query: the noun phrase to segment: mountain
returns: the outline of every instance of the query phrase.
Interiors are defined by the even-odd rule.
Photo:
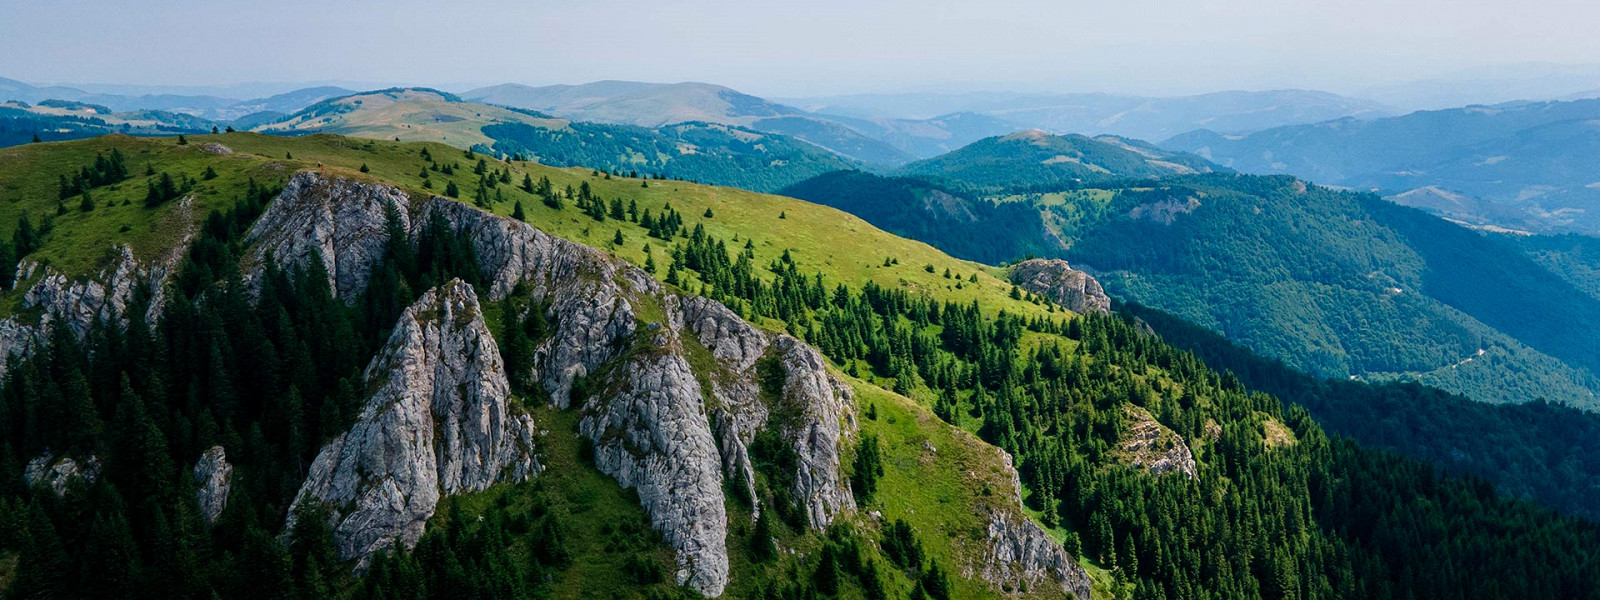
[[[790,596],[1111,599],[1135,588],[1170,597],[1292,595],[1299,585],[1348,597],[1442,594],[1486,597],[1504,588],[1591,599],[1600,587],[1596,525],[1498,494],[1488,483],[1438,476],[1432,466],[1329,436],[1304,410],[1248,389],[1116,314],[1069,312],[1049,301],[1086,275],[1006,281],[1014,273],[953,258],[824,206],[733,189],[626,178],[518,161],[493,163],[501,192],[474,207],[428,192],[424,180],[471,186],[478,174],[431,169],[461,153],[451,146],[325,135],[289,137],[235,133],[173,141],[113,136],[0,150],[0,211],[19,265],[2,301],[8,373],[0,407],[12,476],[0,489],[0,521],[28,534],[0,537],[0,556],[17,565],[7,593],[91,596],[107,590],[207,597],[242,588],[269,597],[696,597]],[[87,193],[40,231],[27,216],[53,213],[59,176],[84,173]],[[1207,562],[1256,545],[1261,567]],[[123,170],[133,156],[158,174]]]
[[[920,120],[888,119],[853,119],[819,115],[716,85],[693,82],[666,84],[619,81],[602,81],[579,85],[560,85],[539,87],[505,84],[464,92],[463,99],[534,110],[574,120],[655,127],[686,122],[720,123],[798,138],[861,162],[893,166],[946,151],[984,137],[1013,131],[1018,127],[992,118],[951,116]]]
[[[1568,102],[1538,102],[1417,112],[1402,116],[1367,121],[1347,119],[1265,130],[1247,135],[1224,135],[1202,130],[1163,141],[1164,148],[1193,152],[1232,168],[1251,173],[1292,173],[1327,184],[1379,191],[1400,202],[1433,209],[1467,223],[1537,231],[1600,232],[1600,167],[1585,159],[1600,148],[1600,99]],[[1465,198],[1441,206],[1440,201],[1456,194]]]
[[[1098,182],[1122,179],[1142,179],[1176,175],[1212,172],[1216,166],[1197,156],[1159,149],[1144,142],[1111,136],[1052,135],[1036,129],[984,139],[944,155],[908,164],[898,171],[903,174],[943,179],[967,185],[993,189],[1024,185],[1037,186]]]
[[[150,110],[116,112],[108,107],[62,100],[43,100],[37,106],[15,101],[0,103],[0,147],[12,146],[29,143],[36,139],[46,141],[77,139],[115,133],[134,135],[154,135],[191,134],[209,132],[215,124],[204,119],[184,114]]]
[[[246,100],[214,95],[173,93],[169,91],[132,94],[87,91],[73,87],[53,86],[39,87],[15,80],[0,78],[0,101],[13,101],[35,103],[53,99],[101,105],[115,111],[129,111],[152,110],[190,115],[220,122],[228,122],[246,115],[263,111],[292,112],[327,98],[351,94],[350,90],[332,86],[311,87],[284,92],[268,97]],[[242,86],[247,89],[259,86]],[[115,86],[106,86],[115,89],[122,89]]]
[[[228,106],[229,110],[247,114],[268,111],[284,113],[294,112],[321,101],[331,98],[345,96],[356,93],[352,90],[333,86],[321,86],[295,90],[263,98],[239,102]]]
[[[589,84],[532,87],[515,84],[506,84],[464,92],[461,96],[468,100],[544,111],[576,120],[652,127],[695,121],[747,126],[760,118],[802,115],[802,111],[717,85],[691,82],[664,84],[618,81],[601,81]]]
[[[1600,359],[1586,340],[1600,329],[1600,306],[1582,284],[1541,266],[1516,244],[1525,240],[1471,231],[1367,195],[1335,191],[1284,177],[1243,177],[1218,173],[1164,178],[1157,184],[1124,178],[1156,174],[1141,162],[1080,161],[1089,165],[1126,165],[1120,170],[1095,170],[1074,161],[1039,159],[1056,151],[1038,145],[1076,143],[1081,139],[1011,136],[984,141],[946,157],[908,166],[913,178],[884,179],[865,174],[824,176],[786,188],[785,193],[859,214],[886,229],[921,239],[964,257],[994,262],[1030,255],[1064,257],[1097,273],[1108,290],[1125,299],[1170,312],[1221,333],[1265,355],[1317,376],[1415,380],[1485,401],[1518,402],[1541,398],[1587,408],[1600,407]],[[1564,271],[1584,274],[1580,261]],[[965,231],[984,232],[974,240]]]
[[[1438,110],[1470,105],[1485,105],[1524,101],[1539,101],[1593,98],[1589,94],[1600,87],[1600,64],[1560,64],[1533,62],[1483,67],[1459,71],[1428,79],[1395,82],[1372,86],[1358,91],[1359,95],[1410,110]]]
[[[455,95],[424,88],[394,88],[328,99],[269,124],[256,127],[256,131],[284,135],[331,133],[390,140],[443,142],[463,149],[473,148],[503,156],[522,155],[556,166],[577,166],[723,184],[759,190],[772,190],[822,173],[857,166],[832,153],[787,137],[716,123],[686,122],[654,128],[578,122],[531,111],[465,101]]]
[[[859,118],[863,117],[924,119],[946,114],[966,112],[981,114],[1013,124],[1018,128],[1035,128],[1052,132],[1091,135],[1108,134],[1143,139],[1162,139],[1201,128],[1225,132],[1246,132],[1299,123],[1309,123],[1344,117],[1373,118],[1395,114],[1395,109],[1367,100],[1308,90],[1275,90],[1267,91],[1230,91],[1179,97],[1149,97],[1102,94],[1032,94],[1010,93],[924,94],[871,94],[784,100],[817,113]]]

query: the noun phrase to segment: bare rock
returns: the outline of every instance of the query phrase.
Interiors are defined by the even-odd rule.
[[[1110,300],[1097,280],[1085,272],[1071,269],[1066,261],[1057,259],[1030,259],[1017,264],[1011,269],[1010,280],[1023,289],[1035,294],[1043,296],[1075,313],[1098,312],[1110,312]]]
[[[535,347],[530,379],[539,382],[555,408],[579,407],[580,433],[595,443],[597,467],[637,493],[654,526],[677,553],[677,581],[709,596],[720,595],[728,582],[725,478],[754,496],[754,474],[747,448],[758,431],[775,424],[800,455],[793,495],[819,530],[854,504],[839,464],[840,442],[855,429],[849,388],[829,373],[819,353],[793,338],[760,331],[714,300],[674,295],[646,273],[606,253],[442,197],[403,203],[404,193],[387,186],[300,173],[252,233],[260,257],[271,251],[287,265],[320,255],[341,298],[362,290],[391,233],[381,226],[386,205],[396,205],[411,237],[440,219],[473,242],[488,299],[503,299],[522,285],[551,325],[551,333]],[[301,494],[335,506],[355,504],[338,522],[342,556],[363,556],[393,540],[414,542],[438,498],[424,478],[428,456],[412,441],[374,450],[375,439],[413,440],[409,434],[384,438],[376,428],[421,432],[425,414],[390,407],[323,449]],[[759,385],[761,364],[782,370],[781,399],[766,398]],[[391,360],[368,369],[368,376],[413,380],[410,369]],[[379,391],[373,403],[403,405],[396,393]],[[665,318],[659,323],[641,321],[645,305]],[[357,462],[370,485],[353,478]],[[573,395],[578,380],[587,393]],[[786,418],[770,422],[780,410]],[[441,474],[438,489],[448,487]]]
[[[1035,523],[1024,515],[1007,510],[990,510],[988,517],[987,531],[989,550],[981,576],[987,581],[1008,585],[1026,584],[1028,589],[1037,590],[1052,582],[1057,582],[1062,590],[1080,600],[1089,600],[1091,584],[1088,573]]]
[[[1021,511],[1021,485],[1010,455],[996,448],[1003,460],[1004,470],[1009,474],[1011,487],[1006,505],[987,507],[987,549],[978,575],[997,587],[1019,587],[1025,584],[1030,590],[1037,590],[1049,582],[1056,582],[1062,591],[1070,594],[1079,600],[1089,600],[1092,583],[1087,571],[1040,527]]]
[[[1118,444],[1117,454],[1134,467],[1143,469],[1154,476],[1174,472],[1181,473],[1192,479],[1197,478],[1196,464],[1189,446],[1177,433],[1158,422],[1149,412],[1139,406],[1126,406],[1124,413],[1129,422],[1126,432]]]
[[[269,255],[283,268],[303,268],[314,258],[322,262],[336,296],[348,302],[353,301],[367,286],[373,269],[380,261],[389,237],[386,225],[388,209],[394,208],[406,228],[409,196],[393,186],[369,184],[338,177],[325,177],[313,171],[303,171],[291,177],[283,190],[247,233],[246,239],[254,245],[253,256],[258,263]]]
[[[612,386],[584,400],[579,432],[595,442],[595,463],[600,470],[615,478],[622,486],[635,489],[654,526],[677,551],[677,582],[712,597],[720,595],[728,581],[726,514],[723,498],[721,460],[703,408],[701,389],[671,330],[662,329],[650,336],[649,347],[640,349],[622,367]]]
[[[372,392],[356,424],[322,448],[294,502],[317,501],[328,507],[340,559],[358,561],[357,568],[363,568],[373,553],[398,543],[411,548],[419,539],[441,496],[482,490],[499,481],[524,481],[540,469],[533,455],[533,424],[527,416],[513,414],[507,404],[509,388],[498,350],[486,326],[473,288],[458,279],[430,291],[405,311],[386,346],[364,372],[366,387]],[[293,528],[295,514],[292,507],[286,531]]]
[[[214,523],[221,513],[226,507],[231,486],[233,467],[227,460],[223,446],[213,446],[204,453],[193,469],[193,475],[197,485],[196,496],[203,516],[208,523]]]
[[[81,482],[86,486],[93,485],[101,471],[101,464],[97,457],[90,455],[80,461],[70,457],[62,456],[58,457],[48,451],[28,462],[23,475],[25,481],[29,486],[44,485],[53,491],[58,496],[63,496],[74,482]]]
[[[780,410],[798,417],[784,426],[785,439],[793,444],[799,458],[798,471],[792,492],[805,510],[812,526],[819,529],[826,528],[840,512],[855,509],[854,499],[848,484],[841,474],[839,460],[841,439],[855,428],[853,406],[849,387],[828,373],[821,355],[813,348],[788,335],[779,335],[774,343],[785,378]]]

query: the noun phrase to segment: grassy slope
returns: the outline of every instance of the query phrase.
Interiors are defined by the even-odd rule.
[[[491,145],[494,141],[481,132],[483,125],[494,123],[523,123],[542,128],[564,129],[568,120],[535,117],[496,106],[473,103],[448,102],[438,94],[421,90],[404,90],[392,92],[362,94],[329,101],[330,106],[360,108],[351,112],[328,113],[316,116],[312,113],[286,122],[266,126],[261,129],[276,134],[334,130],[357,137],[409,141],[440,141],[458,147],[470,147],[477,144]]]
[[[114,137],[18,147],[0,152],[0,231],[9,231],[24,211],[37,218],[56,209],[55,176],[93,160],[95,150],[121,149],[136,175],[126,183],[93,191],[99,209],[79,214],[74,198],[35,257],[73,275],[91,275],[113,244],[128,243],[144,258],[165,254],[212,209],[230,207],[247,178],[277,184],[299,169],[315,168],[357,179],[385,181],[422,194],[420,149],[426,147],[438,161],[460,163],[453,180],[465,191],[476,187],[472,164],[459,149],[441,144],[362,140],[326,135],[279,137],[243,132],[190,137],[186,147],[172,139]],[[829,287],[839,281],[856,287],[866,282],[923,291],[960,303],[980,299],[987,310],[1043,314],[1041,306],[1008,298],[1010,288],[999,269],[951,258],[923,243],[896,237],[835,209],[777,196],[680,182],[606,178],[585,169],[559,169],[531,163],[510,164],[514,185],[526,174],[549,178],[559,188],[588,181],[599,196],[634,201],[658,214],[668,201],[683,214],[687,225],[704,224],[711,234],[730,240],[755,230],[758,265],[775,260],[786,250],[807,269],[825,273]],[[864,430],[882,437],[889,467],[877,507],[887,519],[904,518],[916,525],[931,555],[943,558],[958,573],[976,547],[961,542],[983,540],[980,503],[1001,500],[998,451],[933,417],[923,402],[896,395],[862,380],[853,380],[861,405],[876,404],[879,420],[862,420]],[[545,438],[548,474],[530,485],[545,486],[576,541],[574,567],[555,582],[554,595],[563,598],[606,597],[630,588],[615,576],[627,555],[605,548],[606,524],[641,519],[643,514],[630,494],[593,469],[581,468],[575,441],[555,433]],[[561,236],[605,249],[642,264],[645,240],[653,244],[664,277],[667,250],[635,224],[612,220],[598,224],[570,206],[557,212],[512,185],[500,185],[507,199],[493,209],[508,216],[519,199],[530,223]],[[210,165],[220,176],[196,187],[193,210],[184,211],[175,201],[153,210],[143,208],[145,163],[160,171],[198,176]],[[728,598],[750,591],[751,573],[786,568],[791,558],[774,565],[751,565],[741,540],[749,533],[749,512],[730,501],[730,542],[734,579]],[[571,429],[575,414],[538,409],[534,412],[544,428],[560,433]],[[512,486],[461,499],[468,513],[520,488]],[[804,554],[819,544],[815,536],[784,535],[779,542]],[[992,593],[985,585],[959,579],[960,597],[984,597]],[[910,591],[910,581],[882,562],[891,590]],[[200,149],[210,142],[225,144],[233,153],[219,156]],[[941,277],[945,267],[964,277],[977,273],[977,284]],[[434,172],[433,191],[442,190],[448,177]],[[628,242],[619,248],[609,243],[620,228]],[[869,517],[858,516],[856,526],[875,527]],[[924,441],[938,450],[927,454]],[[882,266],[890,256],[899,264]],[[670,565],[670,553],[658,557]]]

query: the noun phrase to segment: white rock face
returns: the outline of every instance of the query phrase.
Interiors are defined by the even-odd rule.
[[[996,587],[1008,586],[1016,588],[1025,583],[1029,590],[1038,590],[1047,583],[1054,582],[1065,592],[1080,600],[1090,600],[1092,583],[1086,570],[1039,526],[1022,512],[1021,485],[1011,455],[997,448],[1010,479],[1007,505],[986,507],[988,547],[978,575]]]
[[[987,530],[990,549],[981,576],[992,583],[1016,586],[1019,582],[1025,582],[1028,590],[1037,590],[1051,582],[1057,582],[1062,590],[1080,600],[1090,600],[1091,582],[1086,571],[1080,566],[1034,522],[1023,515],[1003,510],[990,510]]]
[[[86,485],[92,485],[98,477],[102,468],[99,459],[92,455],[80,461],[67,457],[57,457],[51,453],[46,453],[29,461],[25,468],[24,479],[29,486],[44,484],[58,496],[64,496],[71,483],[75,480],[80,480]]]
[[[595,442],[595,463],[601,471],[614,476],[622,486],[635,489],[656,530],[677,550],[677,581],[709,596],[720,596],[728,580],[726,510],[723,502],[721,460],[702,405],[702,391],[672,331],[662,328],[652,336],[650,348],[639,350],[620,369],[612,386],[582,401],[580,432]]]
[[[1192,479],[1197,479],[1196,464],[1190,448],[1182,437],[1156,420],[1147,410],[1136,406],[1127,406],[1124,411],[1129,421],[1125,434],[1118,442],[1118,454],[1134,467],[1143,469],[1153,475],[1160,475],[1171,472],[1181,473]]]
[[[5,361],[12,356],[27,356],[37,344],[46,337],[51,327],[58,324],[68,327],[81,339],[98,318],[125,326],[128,306],[141,286],[147,286],[152,296],[144,318],[153,323],[158,318],[165,299],[165,284],[176,271],[187,251],[187,238],[165,256],[146,264],[136,259],[128,246],[115,247],[112,263],[93,277],[72,278],[50,267],[41,267],[30,259],[19,263],[17,274],[19,283],[39,274],[38,278],[23,295],[22,305],[26,308],[40,308],[44,315],[36,322],[26,322],[10,316],[0,321],[0,377],[5,373]],[[187,206],[190,201],[186,198],[181,206]]]
[[[526,415],[513,415],[507,408],[509,389],[498,350],[486,326],[473,288],[457,279],[430,291],[405,311],[386,346],[364,372],[367,389],[374,390],[356,424],[322,448],[294,502],[320,501],[328,507],[341,560],[355,560],[361,569],[374,552],[398,543],[411,548],[419,539],[441,496],[481,490],[496,482],[525,480],[540,469],[533,455],[533,424]],[[293,528],[293,507],[286,531]]]
[[[1011,271],[1011,281],[1029,292],[1043,296],[1075,313],[1098,312],[1110,312],[1110,300],[1097,280],[1085,272],[1072,269],[1066,261],[1057,259],[1030,259],[1016,264]]]
[[[258,262],[269,253],[281,266],[302,268],[313,255],[323,261],[336,297],[352,302],[366,287],[373,269],[381,258],[388,239],[386,209],[393,205],[405,226],[409,227],[408,215],[409,197],[399,189],[388,186],[365,184],[344,178],[326,177],[307,171],[294,175],[247,234],[246,239],[254,245],[253,255]]]
[[[840,512],[855,509],[852,491],[840,472],[840,444],[843,437],[854,429],[853,404],[848,386],[826,372],[824,359],[815,349],[787,335],[778,335],[774,345],[785,376],[782,403],[787,404],[782,410],[795,412],[800,417],[783,433],[786,440],[793,443],[799,458],[793,493],[806,511],[811,525],[819,529],[826,528]]]
[[[198,487],[196,491],[197,501],[207,523],[214,523],[221,513],[226,507],[231,486],[233,467],[227,460],[223,446],[213,446],[204,453],[193,469],[193,475]]]
[[[473,241],[489,300],[502,299],[521,283],[531,291],[534,306],[542,307],[553,332],[535,347],[532,379],[541,383],[553,406],[581,410],[580,433],[594,442],[598,469],[636,491],[654,526],[677,552],[677,581],[709,596],[720,596],[729,579],[724,478],[731,478],[753,496],[754,476],[747,447],[777,409],[787,411],[779,433],[794,445],[800,459],[792,492],[816,528],[827,527],[841,511],[853,509],[853,497],[838,465],[840,444],[855,428],[849,388],[829,374],[819,353],[791,337],[761,332],[715,301],[672,294],[649,275],[608,254],[442,197],[413,202],[391,187],[329,179],[310,172],[297,174],[251,235],[285,265],[298,265],[314,256],[338,257],[328,272],[341,297],[349,299],[364,288],[389,234],[382,226],[387,205],[401,207],[406,228],[413,237],[438,216]],[[391,408],[362,423],[323,450],[302,493],[337,505],[354,500],[361,509],[341,515],[341,555],[362,557],[394,539],[414,543],[438,498],[424,481],[413,481],[434,469],[411,466],[432,460],[416,438],[426,414]],[[784,384],[775,406],[762,397],[756,365],[765,359],[782,371]],[[708,391],[690,367],[688,342],[706,347],[715,361]],[[369,379],[388,371],[395,380],[410,380],[412,368],[381,357],[368,371]],[[378,453],[384,458],[361,469],[375,485],[352,483],[358,456]],[[641,302],[663,308],[666,323],[643,324],[639,319]],[[583,377],[588,396],[572,398],[573,383]],[[356,237],[341,254],[335,246],[343,233]],[[397,393],[378,392],[384,404],[395,404]],[[496,373],[497,386],[504,388],[504,373]],[[438,490],[449,489],[441,473]],[[347,193],[355,200],[341,206]]]

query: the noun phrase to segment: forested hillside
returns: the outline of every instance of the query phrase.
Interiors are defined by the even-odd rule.
[[[110,138],[6,149],[0,168],[12,256],[31,266],[3,298],[14,331],[59,306],[43,292],[120,264],[77,249],[91,233],[103,247],[126,241],[139,265],[175,256],[171,277],[106,296],[128,300],[112,314],[92,309],[82,331],[58,324],[11,361],[0,395],[4,467],[18,473],[49,448],[56,475],[0,480],[0,558],[15,566],[5,584],[7,597],[479,598],[606,597],[904,598],[1055,597],[1071,592],[1098,598],[1594,598],[1600,587],[1600,538],[1593,524],[1499,494],[1485,482],[1442,477],[1430,465],[1328,436],[1307,411],[1251,388],[1113,314],[1073,314],[1001,280],[1002,270],[956,259],[816,204],[722,188],[496,160],[439,144],[230,134],[177,141]],[[476,390],[507,381],[506,414],[535,423],[537,474],[439,497],[417,538],[395,537],[353,576],[343,506],[303,502],[284,526],[327,454],[411,403],[374,403],[405,370],[372,369],[373,360],[460,329],[474,342],[482,369],[439,369]],[[708,448],[711,473],[747,457],[749,477],[706,488],[679,478],[698,462],[629,432],[595,429],[597,415],[690,439],[714,413],[736,418],[747,400],[769,412],[744,449],[727,440]],[[726,507],[726,587],[706,585],[708,549],[687,545],[661,503],[677,496]],[[589,346],[608,353],[581,373],[543,368],[573,346],[573,331],[632,331]],[[214,462],[198,458],[225,447],[234,485],[215,516]],[[840,493],[819,513],[812,492],[835,474]],[[1166,442],[1161,469],[1144,454],[1147,433]],[[305,243],[322,235],[343,251],[332,257]],[[796,378],[807,352],[819,353],[812,376]],[[639,452],[661,468],[628,470]],[[432,193],[455,189],[471,207]],[[536,278],[507,278],[518,263]],[[810,436],[786,433],[807,422]]]
[[[576,166],[618,173],[643,174],[769,191],[829,171],[854,167],[855,163],[829,151],[789,137],[716,123],[693,122],[677,123],[654,128],[572,121],[533,111],[463,101],[452,94],[425,88],[396,88],[330,98],[271,123],[255,127],[256,131],[285,135],[332,133],[385,140],[432,141],[507,158],[515,156],[558,167]]]

